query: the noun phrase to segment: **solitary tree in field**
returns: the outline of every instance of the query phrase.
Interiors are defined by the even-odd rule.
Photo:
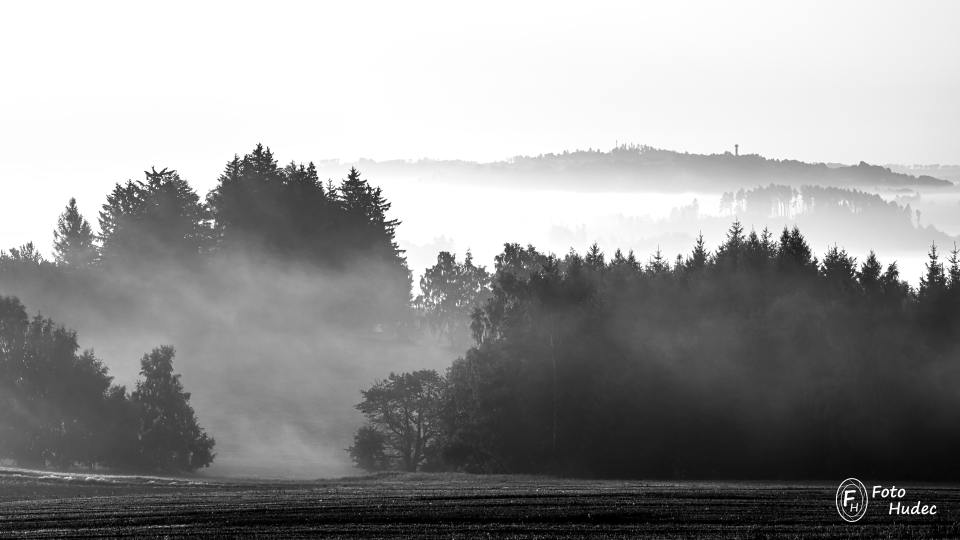
[[[179,374],[173,373],[174,348],[162,345],[143,357],[141,361],[141,377],[131,397],[138,409],[140,452],[144,466],[158,471],[190,471],[205,467],[212,463],[214,442],[198,424],[193,408],[189,404],[190,394],[184,391]]]
[[[54,232],[54,256],[57,264],[72,267],[81,267],[88,266],[95,261],[97,253],[94,234],[89,223],[79,212],[75,198],[71,198],[63,213],[59,216],[57,228]]]
[[[440,418],[440,408],[445,380],[434,370],[421,370],[409,373],[391,373],[386,380],[378,381],[369,389],[362,392],[363,401],[356,406],[369,420],[369,426],[361,429],[350,452],[361,466],[365,464],[377,464],[378,456],[374,446],[379,443],[372,431],[379,433],[383,444],[383,454],[393,467],[408,471],[415,471],[424,463],[434,450],[441,431]]]

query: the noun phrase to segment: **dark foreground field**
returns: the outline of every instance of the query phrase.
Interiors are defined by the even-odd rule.
[[[857,523],[843,523],[834,507],[835,484],[788,485],[757,483],[685,483],[558,480],[549,478],[453,475],[400,475],[305,482],[228,481],[56,474],[0,469],[0,536],[30,537],[99,536],[170,537],[204,535],[230,536],[383,537],[433,536],[442,538],[485,536],[530,537],[585,536],[630,537],[641,535],[674,538],[713,536],[750,538],[768,536],[807,538],[825,537],[960,538],[960,488],[903,485],[909,493],[905,499],[938,505],[938,516],[888,516],[886,503],[872,503],[865,518]]]

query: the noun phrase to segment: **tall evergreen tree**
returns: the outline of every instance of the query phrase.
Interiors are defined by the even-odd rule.
[[[597,243],[593,243],[589,248],[584,259],[585,264],[590,267],[596,269],[602,269],[605,265],[604,255]]]
[[[138,410],[140,453],[143,465],[154,470],[170,472],[191,471],[208,466],[214,459],[212,451],[215,443],[198,424],[193,408],[189,404],[190,394],[184,391],[179,374],[173,373],[174,348],[162,345],[143,357],[141,361],[141,379],[131,397]]]
[[[817,266],[813,258],[811,249],[797,227],[790,229],[784,227],[779,242],[777,250],[777,264],[781,270],[789,274],[812,274],[816,272]]]
[[[668,272],[670,269],[670,264],[662,254],[661,250],[659,246],[647,265],[646,270],[649,274],[655,275]]]
[[[97,258],[97,247],[95,243],[95,237],[89,223],[79,212],[75,198],[71,198],[63,213],[58,218],[57,228],[54,232],[54,256],[57,264],[72,267],[85,267],[94,263]]]
[[[950,253],[950,257],[948,259],[949,267],[947,276],[948,280],[948,287],[952,292],[960,294],[960,253],[956,244],[954,246]]]
[[[931,301],[940,297],[945,290],[947,285],[947,278],[945,274],[943,264],[940,262],[936,244],[932,243],[928,255],[928,261],[925,265],[926,273],[920,280],[919,294],[921,299]]]
[[[821,273],[833,291],[834,292],[853,292],[858,284],[857,279],[857,274],[856,259],[848,255],[846,251],[834,245],[827,252],[821,265]]]
[[[709,254],[706,248],[702,233],[700,231],[697,238],[696,243],[690,257],[688,257],[686,265],[689,270],[700,270],[706,267],[708,260]]]
[[[339,204],[349,215],[371,224],[375,235],[372,239],[375,243],[385,242],[397,254],[401,253],[395,242],[395,230],[401,221],[394,219],[387,219],[387,214],[392,206],[383,196],[381,188],[374,188],[366,181],[361,178],[360,172],[353,166],[337,191]]]
[[[745,251],[746,239],[744,235],[744,229],[739,220],[735,220],[728,231],[725,242],[718,248],[716,256],[716,263],[719,268],[728,271],[732,271],[739,267]]]
[[[871,250],[866,259],[862,264],[858,276],[858,280],[863,291],[869,296],[875,296],[879,291],[881,287],[881,276],[883,269],[874,251]]]
[[[174,170],[145,170],[145,181],[129,181],[125,184],[117,184],[100,211],[100,232],[102,259],[108,263],[142,265],[165,259],[169,260],[186,261],[193,259],[208,248],[210,236],[209,221],[207,211],[194,190]]]

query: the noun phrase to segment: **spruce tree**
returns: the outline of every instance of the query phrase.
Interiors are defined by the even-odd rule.
[[[63,213],[59,216],[57,228],[54,232],[54,252],[55,262],[59,265],[74,267],[83,267],[91,265],[96,259],[97,253],[95,238],[89,223],[79,212],[75,198],[71,198]]]
[[[141,465],[153,470],[170,472],[191,471],[207,466],[212,462],[214,442],[198,424],[193,408],[189,404],[190,394],[184,391],[179,374],[173,373],[174,348],[162,345],[141,358],[141,379],[131,397],[138,410]]]
[[[651,274],[656,275],[670,271],[670,265],[662,254],[661,250],[658,245],[657,250],[648,263],[646,269],[647,272]]]
[[[687,261],[687,267],[691,270],[699,270],[706,267],[708,258],[708,254],[703,237],[702,232],[698,234],[698,237],[694,249]]]
[[[960,253],[955,242],[947,262],[950,264],[948,272],[948,282],[947,284],[950,291],[954,293],[960,293]]]
[[[920,283],[919,294],[921,302],[933,300],[939,298],[946,288],[947,281],[943,265],[939,260],[936,244],[933,243],[928,254],[928,261],[925,266],[926,268],[926,274],[921,278]]]
[[[883,271],[882,266],[876,256],[875,252],[871,250],[866,259],[862,264],[858,276],[859,283],[863,291],[869,296],[873,296],[879,291],[881,284],[881,275]]]

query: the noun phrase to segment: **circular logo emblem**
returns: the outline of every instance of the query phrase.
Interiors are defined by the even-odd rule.
[[[868,493],[863,483],[854,478],[848,478],[841,483],[836,494],[836,506],[841,518],[848,522],[855,522],[861,519],[866,513],[868,502]]]

